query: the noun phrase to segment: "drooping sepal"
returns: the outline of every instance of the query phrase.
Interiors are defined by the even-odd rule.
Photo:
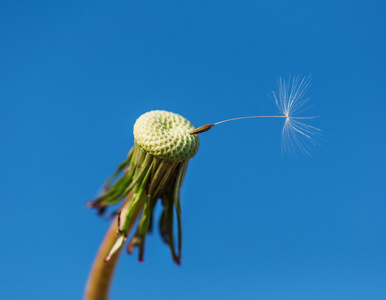
[[[144,258],[145,242],[153,217],[153,212],[158,199],[162,199],[163,211],[160,220],[160,232],[163,241],[168,244],[173,259],[175,263],[180,264],[181,260],[182,238],[181,212],[180,201],[180,191],[189,161],[177,162],[166,161],[145,152],[139,145],[135,144],[125,161],[121,163],[115,172],[106,182],[104,192],[95,201],[88,203],[89,206],[98,209],[99,213],[103,213],[106,207],[117,203],[123,199],[126,199],[120,209],[116,212],[117,218],[117,240],[105,259],[106,262],[119,251],[128,238],[129,242],[127,248],[127,253],[131,253],[138,247],[138,260],[143,262]],[[138,227],[134,235],[129,237],[130,232],[138,218]],[[177,234],[174,233],[174,227],[177,227]]]

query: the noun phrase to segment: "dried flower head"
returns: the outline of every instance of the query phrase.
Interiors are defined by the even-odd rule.
[[[195,156],[199,148],[199,139],[197,135],[188,134],[194,127],[189,121],[177,114],[164,111],[151,111],[140,116],[134,126],[134,146],[129,153],[127,158],[107,181],[105,185],[105,191],[95,201],[88,203],[90,207],[97,208],[101,214],[109,206],[126,199],[123,205],[117,213],[118,230],[117,235],[117,240],[105,259],[107,262],[121,248],[137,218],[139,219],[138,229],[129,242],[127,250],[131,254],[135,246],[139,248],[139,261],[143,261],[145,238],[153,217],[153,211],[158,199],[162,200],[163,210],[159,225],[160,230],[163,241],[168,244],[174,261],[179,265],[181,257],[182,229],[181,222],[180,191],[188,165],[189,159]],[[173,226],[174,222],[174,211],[177,214],[178,245],[176,250],[174,240]]]

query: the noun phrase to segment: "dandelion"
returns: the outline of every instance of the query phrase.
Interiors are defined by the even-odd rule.
[[[159,223],[159,227],[162,239],[169,247],[174,263],[181,264],[182,233],[180,197],[180,191],[189,161],[197,152],[199,148],[199,137],[188,133],[195,128],[192,124],[180,115],[164,111],[152,111],[142,115],[136,122],[134,126],[134,145],[125,161],[119,165],[116,171],[105,183],[105,191],[95,201],[87,203],[89,207],[96,208],[101,215],[108,206],[114,205],[123,200],[123,204],[115,214],[115,218],[96,257],[86,289],[85,299],[106,299],[111,278],[118,255],[127,239],[132,228],[138,219],[138,228],[127,245],[127,252],[132,253],[134,248],[138,248],[138,260],[143,262],[146,235],[153,222],[153,211],[158,199],[161,199],[163,210]],[[177,223],[177,243],[175,243],[174,223]]]
[[[168,245],[173,261],[179,265],[181,261],[182,239],[182,230],[180,192],[190,159],[195,156],[199,148],[199,139],[198,134],[209,130],[214,126],[231,121],[253,118],[285,118],[282,134],[282,149],[287,152],[297,145],[304,153],[309,153],[307,145],[304,141],[314,143],[313,139],[318,133],[318,129],[298,121],[307,118],[298,116],[308,99],[303,98],[311,79],[295,76],[286,83],[280,78],[278,82],[278,90],[273,93],[273,98],[281,114],[276,116],[251,116],[228,119],[216,123],[204,125],[196,129],[189,121],[177,114],[165,111],[152,111],[144,114],[138,118],[134,125],[134,144],[125,161],[120,164],[112,176],[106,181],[104,191],[97,199],[88,203],[89,207],[97,209],[99,214],[103,214],[108,207],[122,202],[121,206],[114,214],[114,219],[108,231],[96,257],[91,271],[86,289],[85,300],[107,299],[110,282],[119,255],[135,224],[137,228],[127,244],[127,252],[131,254],[138,247],[138,260],[142,262],[144,258],[146,235],[151,229],[154,222],[154,209],[159,199],[162,205],[162,211],[158,225],[162,240]]]

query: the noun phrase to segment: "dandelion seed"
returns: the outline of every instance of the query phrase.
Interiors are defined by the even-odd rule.
[[[275,103],[281,115],[275,116],[250,116],[233,118],[221,121],[211,124],[206,124],[191,131],[190,134],[197,134],[205,132],[209,130],[214,126],[226,122],[244,119],[259,118],[285,118],[282,134],[281,142],[282,152],[288,152],[290,155],[297,147],[302,152],[310,156],[310,145],[317,145],[316,139],[320,136],[320,129],[301,122],[298,120],[303,120],[317,118],[315,117],[301,117],[298,115],[305,111],[304,106],[309,100],[309,98],[303,98],[310,85],[310,77],[306,77],[302,78],[298,75],[293,77],[289,76],[288,82],[286,82],[279,77],[277,91],[272,92]]]

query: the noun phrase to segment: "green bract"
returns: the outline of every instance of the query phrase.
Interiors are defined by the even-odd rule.
[[[182,235],[180,199],[180,191],[187,168],[189,159],[197,153],[199,146],[199,136],[188,134],[194,128],[192,124],[180,115],[164,111],[152,111],[142,115],[136,122],[134,126],[134,146],[129,153],[127,159],[119,166],[114,174],[106,181],[105,190],[95,201],[89,203],[90,207],[97,208],[102,214],[107,206],[115,204],[124,199],[125,200],[117,213],[118,228],[117,241],[106,258],[106,262],[118,251],[125,241],[136,219],[139,218],[138,229],[129,242],[127,250],[130,254],[135,247],[139,247],[139,260],[143,260],[145,237],[153,218],[153,210],[159,198],[164,208],[159,221],[159,227],[162,239],[169,245],[174,261],[180,264]],[[174,211],[177,215],[178,243],[177,251],[174,243],[173,225],[174,220]]]

